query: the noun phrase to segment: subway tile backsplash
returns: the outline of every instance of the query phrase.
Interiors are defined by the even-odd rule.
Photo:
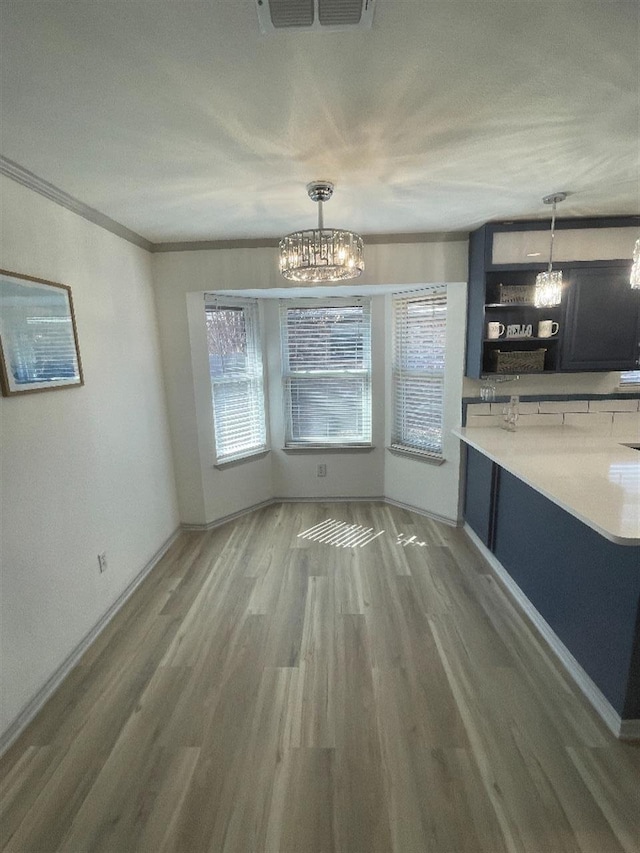
[[[540,413],[587,413],[590,407],[587,400],[578,401],[540,401],[538,405]]]
[[[564,418],[564,424],[567,425],[597,433],[600,435],[611,435],[612,430],[613,416],[612,412],[588,412],[586,413],[565,413]]]
[[[639,408],[640,400],[631,398],[629,399],[603,400],[593,400],[589,401],[589,412],[636,412]]]
[[[538,402],[533,402],[523,401],[519,403],[519,412],[521,415],[538,414],[539,410],[539,406]],[[502,415],[504,409],[507,404],[503,402],[504,403],[491,403],[491,414],[498,414]]]
[[[474,403],[468,405],[467,410],[467,419],[472,416],[479,415],[487,415],[491,414],[491,407],[489,403]]]
[[[500,426],[502,422],[502,416],[494,415],[480,415],[468,414],[466,426],[475,428],[480,427],[489,427]]]
[[[633,435],[640,444],[640,412],[615,412],[613,415],[613,425],[612,436],[619,437]]]
[[[601,435],[628,435],[631,430],[637,432],[640,443],[640,400],[632,397],[615,399],[585,400],[559,400],[521,401],[519,407],[518,428],[530,426],[560,426],[565,425],[594,432]],[[502,415],[507,402],[469,403],[466,410],[466,427],[490,427],[501,426],[503,419]]]
[[[541,413],[539,414],[528,414],[520,415],[517,424],[518,428],[522,427],[557,426],[562,426],[563,422],[563,417],[562,413]]]

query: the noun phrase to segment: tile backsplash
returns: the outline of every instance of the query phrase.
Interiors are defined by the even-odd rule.
[[[640,442],[640,399],[626,397],[618,399],[550,400],[522,400],[519,405],[518,429],[534,426],[559,426],[566,425],[603,435],[617,436],[637,432]],[[507,402],[469,402],[466,408],[466,427],[491,427],[500,426],[502,422],[502,414]]]

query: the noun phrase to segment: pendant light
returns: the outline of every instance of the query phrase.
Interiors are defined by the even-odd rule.
[[[311,200],[318,203],[318,228],[294,232],[282,238],[279,244],[280,270],[285,279],[302,282],[321,282],[342,280],[355,278],[361,274],[364,269],[363,242],[359,235],[350,231],[324,228],[323,217],[323,204],[332,197],[334,186],[330,181],[316,181],[307,185],[307,191]]]
[[[553,205],[552,210],[549,258],[548,268],[546,272],[539,273],[536,277],[534,299],[535,307],[552,307],[560,304],[562,293],[562,270],[552,270],[553,247],[555,228],[556,205],[566,199],[567,194],[563,192],[558,192],[542,198],[543,203]]]
[[[630,278],[630,284],[632,289],[640,289],[640,238],[636,241],[633,256],[633,263]]]

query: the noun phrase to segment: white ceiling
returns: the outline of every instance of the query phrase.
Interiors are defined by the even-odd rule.
[[[306,196],[305,183],[318,177],[335,181],[337,191],[325,210],[325,224],[371,234],[468,230],[490,219],[549,216],[541,196],[560,189],[572,193],[559,212],[564,216],[640,213],[639,88],[639,9],[637,0],[378,0],[372,29],[360,33],[260,33],[253,0],[1,0],[1,154],[153,242],[275,237],[315,223],[316,209]]]

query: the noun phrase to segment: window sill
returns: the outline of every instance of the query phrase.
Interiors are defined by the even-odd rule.
[[[213,467],[219,470],[222,470],[249,461],[253,461],[266,456],[270,451],[269,447],[258,450],[249,452],[249,453],[223,460],[215,463]]]
[[[443,456],[413,449],[393,445],[386,448],[392,454],[411,458],[415,460],[420,461],[439,466],[446,461]]]
[[[283,452],[296,454],[305,453],[320,453],[324,454],[329,453],[368,453],[375,449],[374,445],[336,445],[330,444],[328,445],[292,445],[281,448]]]

